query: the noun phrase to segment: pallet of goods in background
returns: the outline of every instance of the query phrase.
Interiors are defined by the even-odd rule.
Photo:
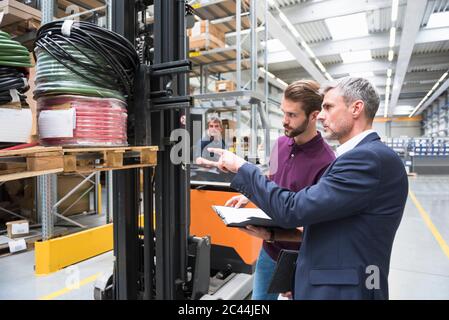
[[[25,39],[25,38],[30,32],[39,28],[41,19],[41,11],[16,0],[2,0],[0,3],[0,27],[2,31],[7,32],[14,36],[23,36],[20,42],[30,49],[34,40],[33,37]]]
[[[189,38],[189,47],[191,51],[197,51],[208,50],[218,48],[225,48],[225,33],[218,28],[207,20],[197,21],[192,29],[188,29],[187,34]]]

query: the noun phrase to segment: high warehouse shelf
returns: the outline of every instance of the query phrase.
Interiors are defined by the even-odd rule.
[[[1,30],[15,35],[19,37],[18,41],[30,48],[32,47],[32,42],[35,35],[35,31],[40,27],[41,15],[40,10],[38,10],[15,0],[4,0],[0,2],[0,15],[4,18],[0,20],[0,26]]]
[[[195,13],[203,20],[210,20],[216,26],[225,32],[235,31],[237,27],[236,24],[237,17],[236,16],[236,0],[213,0],[211,1],[202,1],[191,6],[195,9]],[[249,11],[250,1],[246,0],[241,2],[241,26],[246,29],[249,29],[251,25]]]
[[[42,14],[39,5],[41,1],[32,1],[2,0],[0,3],[0,10],[3,14],[3,19],[0,19],[0,26],[1,30],[12,34],[17,37],[16,40],[22,43],[30,49],[32,49],[33,43],[37,30],[41,23]],[[58,19],[67,17],[73,14],[80,16],[82,20],[89,19],[94,16],[97,18],[106,15],[106,4],[104,0],[78,0],[74,1],[64,0],[58,0],[56,9],[53,16]]]
[[[194,65],[193,69],[197,72],[199,72],[199,65],[207,65],[208,71],[214,73],[223,73],[236,71],[237,67],[236,60],[238,52],[236,46],[230,46],[232,47],[218,48],[206,51],[191,51],[189,54],[190,59]],[[241,62],[241,69],[245,70],[250,68],[249,54],[244,50],[241,55],[246,58]]]
[[[200,84],[199,91],[194,93],[195,103],[192,113],[202,114],[202,120],[205,124],[207,113],[225,113],[235,121],[235,131],[239,133],[246,123],[250,130],[249,139],[249,154],[251,159],[267,158],[270,150],[270,124],[267,120],[269,111],[268,90],[268,81],[267,76],[263,75],[264,83],[260,86],[259,79],[261,75],[260,71],[267,63],[266,48],[261,47],[261,43],[268,40],[268,32],[256,13],[256,1],[244,0],[207,0],[190,2],[196,16],[202,20],[200,36],[198,33],[199,21],[191,32],[191,47],[189,55],[193,71],[191,76],[198,78]],[[202,46],[198,47],[196,39],[200,39],[201,35],[208,36],[209,29],[212,40],[222,38],[224,42],[221,47],[217,48],[215,42],[209,47]],[[218,92],[218,85],[215,86],[215,92],[209,89],[210,81],[226,80],[232,84],[223,91]],[[258,137],[262,131],[265,155],[258,155]],[[236,152],[241,155],[244,140],[236,142]],[[194,28],[197,33],[193,36]]]
[[[192,4],[192,6],[195,10],[196,14],[203,19],[212,20],[231,16],[236,14],[237,10],[236,5],[236,0],[202,0]],[[241,0],[241,6],[242,12],[249,11],[250,1],[248,0]]]

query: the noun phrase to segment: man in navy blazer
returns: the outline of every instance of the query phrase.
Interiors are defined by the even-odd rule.
[[[346,78],[326,86],[322,89],[324,96],[322,110],[317,119],[322,122],[327,139],[338,139],[341,145],[337,150],[337,158],[329,167],[317,184],[294,193],[281,188],[260,173],[257,167],[225,150],[214,149],[221,157],[216,164],[221,170],[238,172],[230,186],[246,196],[273,219],[279,226],[287,228],[304,227],[302,244],[297,262],[294,290],[294,299],[388,299],[388,279],[391,250],[395,234],[402,217],[408,192],[408,181],[404,166],[398,156],[380,141],[379,137],[372,129],[372,123],[379,106],[379,96],[370,82],[361,78]]]

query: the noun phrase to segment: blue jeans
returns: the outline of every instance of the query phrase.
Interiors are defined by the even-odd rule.
[[[272,277],[275,269],[276,263],[266,252],[262,247],[257,261],[255,270],[254,275],[254,280],[253,287],[252,300],[278,300],[278,294],[268,294],[267,291]]]

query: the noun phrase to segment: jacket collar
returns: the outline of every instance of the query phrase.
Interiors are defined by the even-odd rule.
[[[354,149],[364,144],[378,140],[380,140],[380,139],[379,135],[375,132],[373,132],[369,134],[356,145]],[[337,160],[338,162],[339,157],[337,157],[328,167],[324,173],[323,173],[322,177],[326,176],[335,163]]]

